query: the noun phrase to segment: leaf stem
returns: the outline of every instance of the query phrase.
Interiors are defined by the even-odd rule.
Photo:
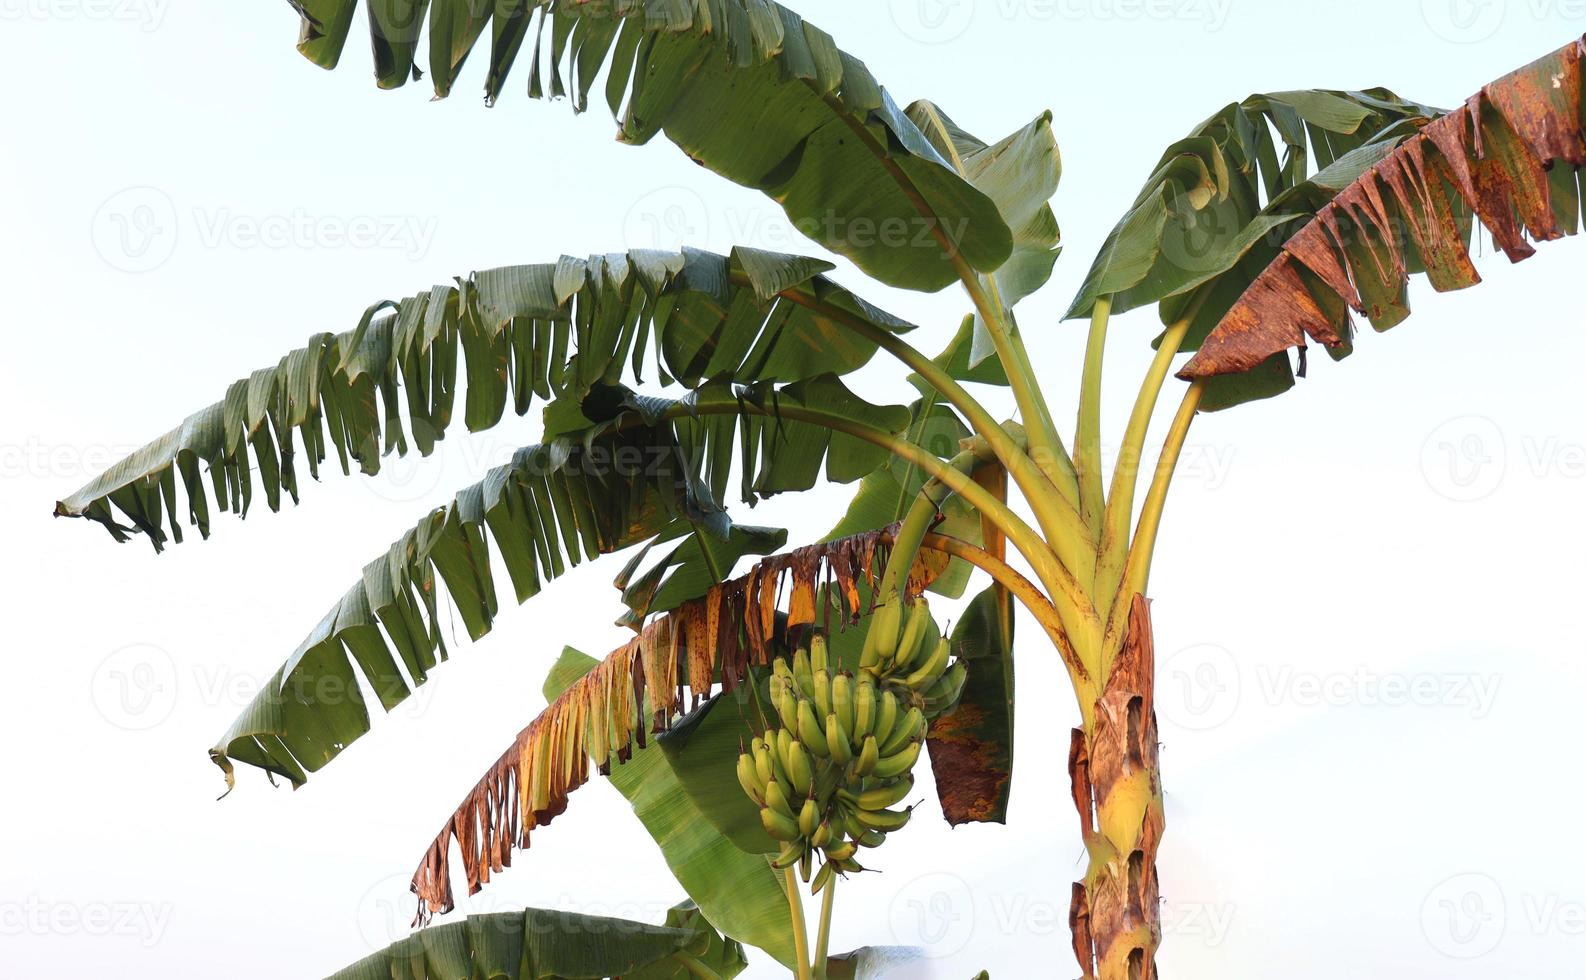
[[[1070,483],[1053,483],[1037,463],[964,387],[922,352],[896,335],[840,307],[833,306],[794,289],[778,294],[854,330],[908,366],[960,411],[1019,486],[1047,539],[1067,565],[1084,564],[1081,545],[1090,537],[1077,509],[1077,496]],[[1055,499],[1052,494],[1054,488],[1059,492]]]
[[[1099,543],[1105,505],[1101,467],[1100,426],[1100,403],[1105,344],[1111,312],[1111,296],[1103,296],[1095,302],[1092,312],[1083,368],[1075,445],[1074,463],[1079,487],[1081,517],[1094,534],[1092,545]]]
[[[1148,491],[1129,551],[1121,587],[1112,602],[1102,646],[1103,677],[1121,644],[1128,611],[1135,593],[1143,595],[1147,586],[1151,561],[1168,490],[1179,460],[1187,433],[1199,406],[1204,390],[1205,380],[1197,380],[1188,387],[1170,427]]]
[[[723,980],[720,974],[705,964],[696,957],[684,950],[677,950],[673,955],[690,973],[702,980]]]
[[[1198,298],[1179,320],[1166,328],[1160,345],[1142,383],[1129,419],[1116,463],[1107,500],[1097,569],[1095,594],[1110,602],[1121,583],[1129,546],[1129,523],[1133,516],[1133,502],[1143,455],[1144,442],[1166,377],[1193,320],[1203,301]]]

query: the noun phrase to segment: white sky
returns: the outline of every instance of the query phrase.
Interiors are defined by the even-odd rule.
[[[403,934],[409,870],[461,795],[541,706],[540,681],[563,642],[600,654],[617,643],[614,558],[569,576],[433,675],[430,686],[296,794],[248,769],[229,799],[204,751],[369,559],[424,512],[536,434],[533,417],[446,444],[440,463],[306,486],[300,509],[218,521],[213,539],[154,556],[142,541],[118,548],[94,526],[50,520],[51,502],[316,331],[348,329],[367,304],[483,267],[634,246],[751,244],[799,250],[775,206],[694,166],[662,139],[643,149],[614,146],[608,117],[526,100],[521,71],[496,109],[481,106],[477,58],[448,102],[373,89],[365,43],[354,37],[340,72],[323,74],[292,51],[297,21],[286,4],[201,4],[188,0],[0,0],[0,61],[9,92],[0,154],[0,267],[4,272],[6,355],[0,359],[0,494],[9,654],[0,693],[8,794],[0,824],[0,976],[309,976],[326,974]],[[1586,956],[1586,848],[1573,828],[1585,800],[1575,739],[1586,680],[1581,607],[1586,455],[1577,274],[1586,245],[1570,240],[1515,268],[1488,254],[1483,288],[1441,298],[1417,281],[1414,319],[1338,366],[1314,356],[1312,378],[1286,397],[1199,420],[1168,513],[1153,579],[1169,826],[1161,867],[1169,922],[1163,974],[1193,977],[1566,978]],[[1020,308],[1021,322],[1055,405],[1072,404],[1083,328],[1056,322],[1100,241],[1167,143],[1224,103],[1262,89],[1383,86],[1444,106],[1586,28],[1583,0],[1159,0],[795,1],[794,6],[865,60],[902,102],[929,95],[975,133],[995,139],[1050,107],[1067,169],[1055,204],[1068,250],[1051,285]],[[915,941],[925,923],[947,977],[1072,975],[1065,909],[1082,854],[1063,772],[1073,698],[1033,629],[1020,651],[1019,753],[1010,826],[948,829],[926,810],[841,897],[834,947]],[[534,904],[655,919],[682,894],[621,798],[598,782],[469,908],[486,911]],[[1151,312],[1115,324],[1106,404],[1115,434],[1148,356]],[[838,275],[869,298],[925,325],[922,347],[946,339],[965,302],[869,287],[847,268]],[[831,525],[812,501],[773,500],[753,514],[804,541]],[[866,394],[906,397],[899,372],[879,362],[861,375]],[[334,234],[370,225],[387,233],[360,244]],[[840,507],[846,487],[814,498]]]

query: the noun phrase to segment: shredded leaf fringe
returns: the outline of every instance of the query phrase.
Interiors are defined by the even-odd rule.
[[[1531,241],[1548,241],[1578,233],[1582,218],[1581,168],[1586,165],[1581,66],[1586,40],[1579,40],[1484,87],[1462,107],[1424,126],[1351,183],[1284,244],[1281,254],[1253,280],[1178,375],[1186,380],[1249,372],[1314,340],[1340,356],[1349,352],[1353,331],[1351,309],[1382,331],[1408,317],[1407,286],[1411,272],[1424,271],[1438,292],[1466,288],[1480,281],[1466,245],[1465,215],[1475,213],[1507,258],[1516,263],[1535,253]]]
[[[646,746],[646,733],[666,731],[675,718],[719,687],[730,693],[746,680],[751,667],[767,665],[781,642],[794,631],[818,622],[825,628],[834,606],[846,623],[862,615],[863,585],[874,587],[885,565],[885,543],[897,530],[894,526],[791,551],[759,562],[746,575],[713,586],[707,594],[651,621],[633,640],[614,651],[555,700],[514,741],[462,803],[428,849],[413,878],[412,889],[420,901],[416,924],[454,908],[449,851],[455,839],[471,895],[511,863],[512,848],[528,848],[532,829],[545,825],[566,809],[569,795],[589,779],[589,763],[604,771],[629,759],[634,748]],[[907,589],[916,596],[940,573],[943,563],[923,554],[911,569]],[[824,587],[837,599],[820,611],[818,597]],[[786,623],[778,623],[779,604],[786,607]]]

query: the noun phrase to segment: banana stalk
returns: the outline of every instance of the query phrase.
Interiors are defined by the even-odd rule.
[[[1086,877],[1073,885],[1070,918],[1074,950],[1085,980],[1156,980],[1154,958],[1162,939],[1156,861],[1164,820],[1154,700],[1154,654],[1148,604],[1142,596],[1134,596],[1125,641],[1104,682],[1093,711],[1084,713],[1087,727],[1073,730],[1069,762],[1072,789],[1089,855]]]

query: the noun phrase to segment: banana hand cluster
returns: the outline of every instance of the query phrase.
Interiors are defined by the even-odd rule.
[[[905,610],[901,602],[877,607],[856,675],[833,667],[824,637],[815,633],[806,648],[774,661],[768,696],[781,725],[758,736],[738,759],[737,774],[742,787],[759,808],[764,830],[784,845],[773,863],[779,870],[797,865],[807,883],[818,855],[821,865],[811,885],[816,893],[836,874],[863,871],[855,856],[861,847],[875,847],[907,823],[912,809],[894,809],[913,788],[912,772],[923,747],[930,720],[957,705],[967,671],[962,661],[950,662],[950,642],[940,637],[922,597]]]

